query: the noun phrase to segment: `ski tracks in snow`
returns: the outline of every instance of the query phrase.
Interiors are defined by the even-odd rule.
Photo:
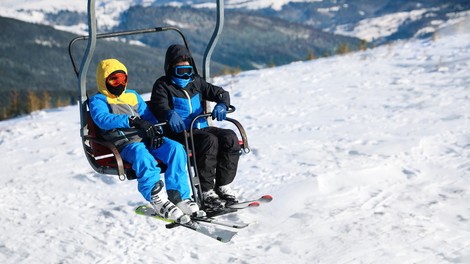
[[[135,181],[120,182],[116,177],[94,173],[84,158],[78,131],[78,110],[76,106],[36,112],[28,116],[0,122],[0,139],[2,172],[0,191],[1,226],[0,231],[0,263],[144,263],[148,262],[189,263],[462,263],[470,261],[469,204],[470,184],[469,83],[468,75],[470,52],[469,38],[460,37],[439,41],[413,41],[342,56],[295,63],[277,68],[245,72],[234,78],[220,77],[214,81],[230,90],[237,110],[232,116],[242,122],[247,131],[252,153],[242,156],[234,186],[243,200],[268,193],[275,197],[271,203],[252,210],[246,210],[235,216],[252,224],[241,231],[229,245],[211,243],[205,238],[178,228],[168,230],[157,220],[134,216],[132,209],[144,201],[136,189]]]

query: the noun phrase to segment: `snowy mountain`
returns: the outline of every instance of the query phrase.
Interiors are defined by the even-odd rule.
[[[85,14],[87,9],[86,1],[77,1],[69,2],[58,0],[25,0],[21,1],[15,0],[5,0],[0,3],[0,16],[10,17],[30,22],[56,25],[58,29],[62,29],[83,34],[87,29],[86,25],[82,23],[75,25],[63,25],[59,22],[50,20],[49,16],[64,11]],[[97,16],[102,26],[106,28],[111,28],[119,24],[120,21],[119,16],[125,11],[131,7],[140,5],[144,6],[159,5],[164,5],[179,6],[188,4],[198,8],[215,8],[215,1],[178,1],[126,0],[104,0],[102,1],[96,1]],[[277,9],[290,1],[261,0],[249,1],[230,0],[225,4],[229,8],[244,8],[255,9],[272,7]]]
[[[69,5],[61,1],[19,1],[17,6],[11,1],[1,1],[0,6],[0,24],[2,30],[0,50],[1,57],[0,70],[7,78],[1,78],[0,83],[0,92],[5,95],[0,99],[0,119],[14,116],[25,109],[26,102],[14,100],[20,93],[24,94],[36,91],[36,96],[50,98],[54,106],[56,101],[69,102],[70,92],[75,90],[73,86],[75,77],[67,55],[67,45],[76,36],[62,30],[84,33],[87,28],[84,10],[88,1],[82,1]],[[357,50],[362,41],[354,37],[336,35],[303,25],[295,24],[279,19],[227,10],[227,19],[216,49],[211,59],[211,76],[234,72],[281,65],[309,58],[312,53],[317,57],[326,56],[338,53],[341,47],[346,47],[350,50]],[[202,73],[202,58],[213,30],[216,15],[213,9],[197,9],[188,7],[137,5],[129,6],[130,1],[97,1],[98,23],[101,32],[110,26],[112,31],[130,30],[163,26],[175,26],[180,28],[186,36],[200,72]],[[147,91],[157,76],[162,75],[164,52],[168,46],[182,41],[177,34],[164,33],[125,37],[115,41],[99,41],[97,51],[101,57],[118,57],[124,61],[132,58],[142,63],[137,73],[139,81],[135,83],[137,90]],[[78,49],[76,55],[80,59],[85,47]],[[28,20],[39,24],[27,23],[16,19]],[[120,43],[112,46],[110,42]],[[51,94],[53,98],[48,97],[46,93]],[[7,18],[1,15],[13,17]]]
[[[218,263],[325,263],[330,264],[352,263],[425,264],[470,263],[470,173],[470,78],[470,34],[467,21],[461,28],[447,28],[431,39],[404,41],[360,52],[242,73],[237,76],[221,76],[213,81],[229,90],[237,110],[232,116],[245,124],[253,152],[243,156],[234,186],[241,198],[246,199],[266,193],[274,195],[273,203],[224,218],[251,223],[249,227],[243,230],[228,244],[223,244],[184,229],[166,229],[163,222],[135,215],[133,209],[144,202],[133,181],[120,182],[116,177],[95,173],[87,163],[80,144],[78,108],[73,106],[37,112],[23,117],[0,122],[0,144],[2,173],[0,179],[0,262],[5,264],[38,263]]]
[[[441,25],[449,20],[465,16],[470,7],[470,1],[452,0],[446,1],[430,0],[414,0],[406,1],[384,0],[368,0],[362,1],[340,0],[331,1],[313,0],[226,0],[224,6],[228,9],[243,11],[264,16],[281,18],[286,21],[307,25],[333,33],[342,34],[359,38],[378,44],[399,39],[405,39],[416,36],[429,36]],[[58,0],[47,1],[43,0],[5,0],[0,3],[0,16],[11,17],[30,22],[41,23],[55,26],[56,28],[82,34],[86,31],[86,26],[84,16],[86,12],[86,2],[75,1],[71,3]],[[97,2],[97,14],[102,29],[108,29],[118,26],[122,21],[121,15],[133,6],[171,6],[175,7],[190,6],[194,8],[214,8],[216,1],[200,0],[105,0]],[[70,13],[75,14],[74,19],[66,18],[65,13],[70,17]]]

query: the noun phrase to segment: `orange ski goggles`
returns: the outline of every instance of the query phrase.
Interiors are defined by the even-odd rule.
[[[127,84],[128,79],[127,78],[127,74],[123,73],[114,73],[107,77],[106,81],[110,86],[115,87],[119,86],[120,85],[126,86]]]

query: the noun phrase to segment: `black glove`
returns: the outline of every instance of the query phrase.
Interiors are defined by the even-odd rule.
[[[155,125],[148,121],[144,120],[143,120],[139,117],[133,116],[129,118],[129,126],[138,128],[146,132],[146,133],[149,138],[153,138],[154,137],[158,134],[162,134],[163,133],[161,127]]]
[[[129,126],[138,128],[146,132],[147,138],[147,144],[151,149],[155,149],[161,146],[164,142],[163,130],[161,126],[158,126],[151,123],[149,121],[143,120],[139,117],[134,116],[129,118]]]
[[[160,129],[158,134],[150,139],[150,143],[149,145],[150,149],[156,149],[160,147],[164,142],[164,140],[163,131]],[[160,126],[159,128],[161,128]]]

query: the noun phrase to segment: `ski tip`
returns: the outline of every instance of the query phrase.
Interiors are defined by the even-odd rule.
[[[260,206],[260,203],[256,201],[257,202],[251,202],[249,205],[248,203],[248,207],[256,207]]]
[[[145,214],[145,210],[148,208],[144,205],[139,205],[141,206],[136,207],[134,211],[138,214]]]
[[[227,243],[231,241],[231,238],[229,239],[221,237],[216,237],[216,241],[217,239],[218,241],[223,243]]]
[[[218,241],[223,243],[227,243],[231,242],[232,238],[236,235],[237,235],[237,232],[228,232],[230,233],[226,233],[226,234],[215,237],[216,241],[217,239]]]
[[[261,198],[265,200],[267,200],[271,201],[273,198],[271,195],[263,195]]]

